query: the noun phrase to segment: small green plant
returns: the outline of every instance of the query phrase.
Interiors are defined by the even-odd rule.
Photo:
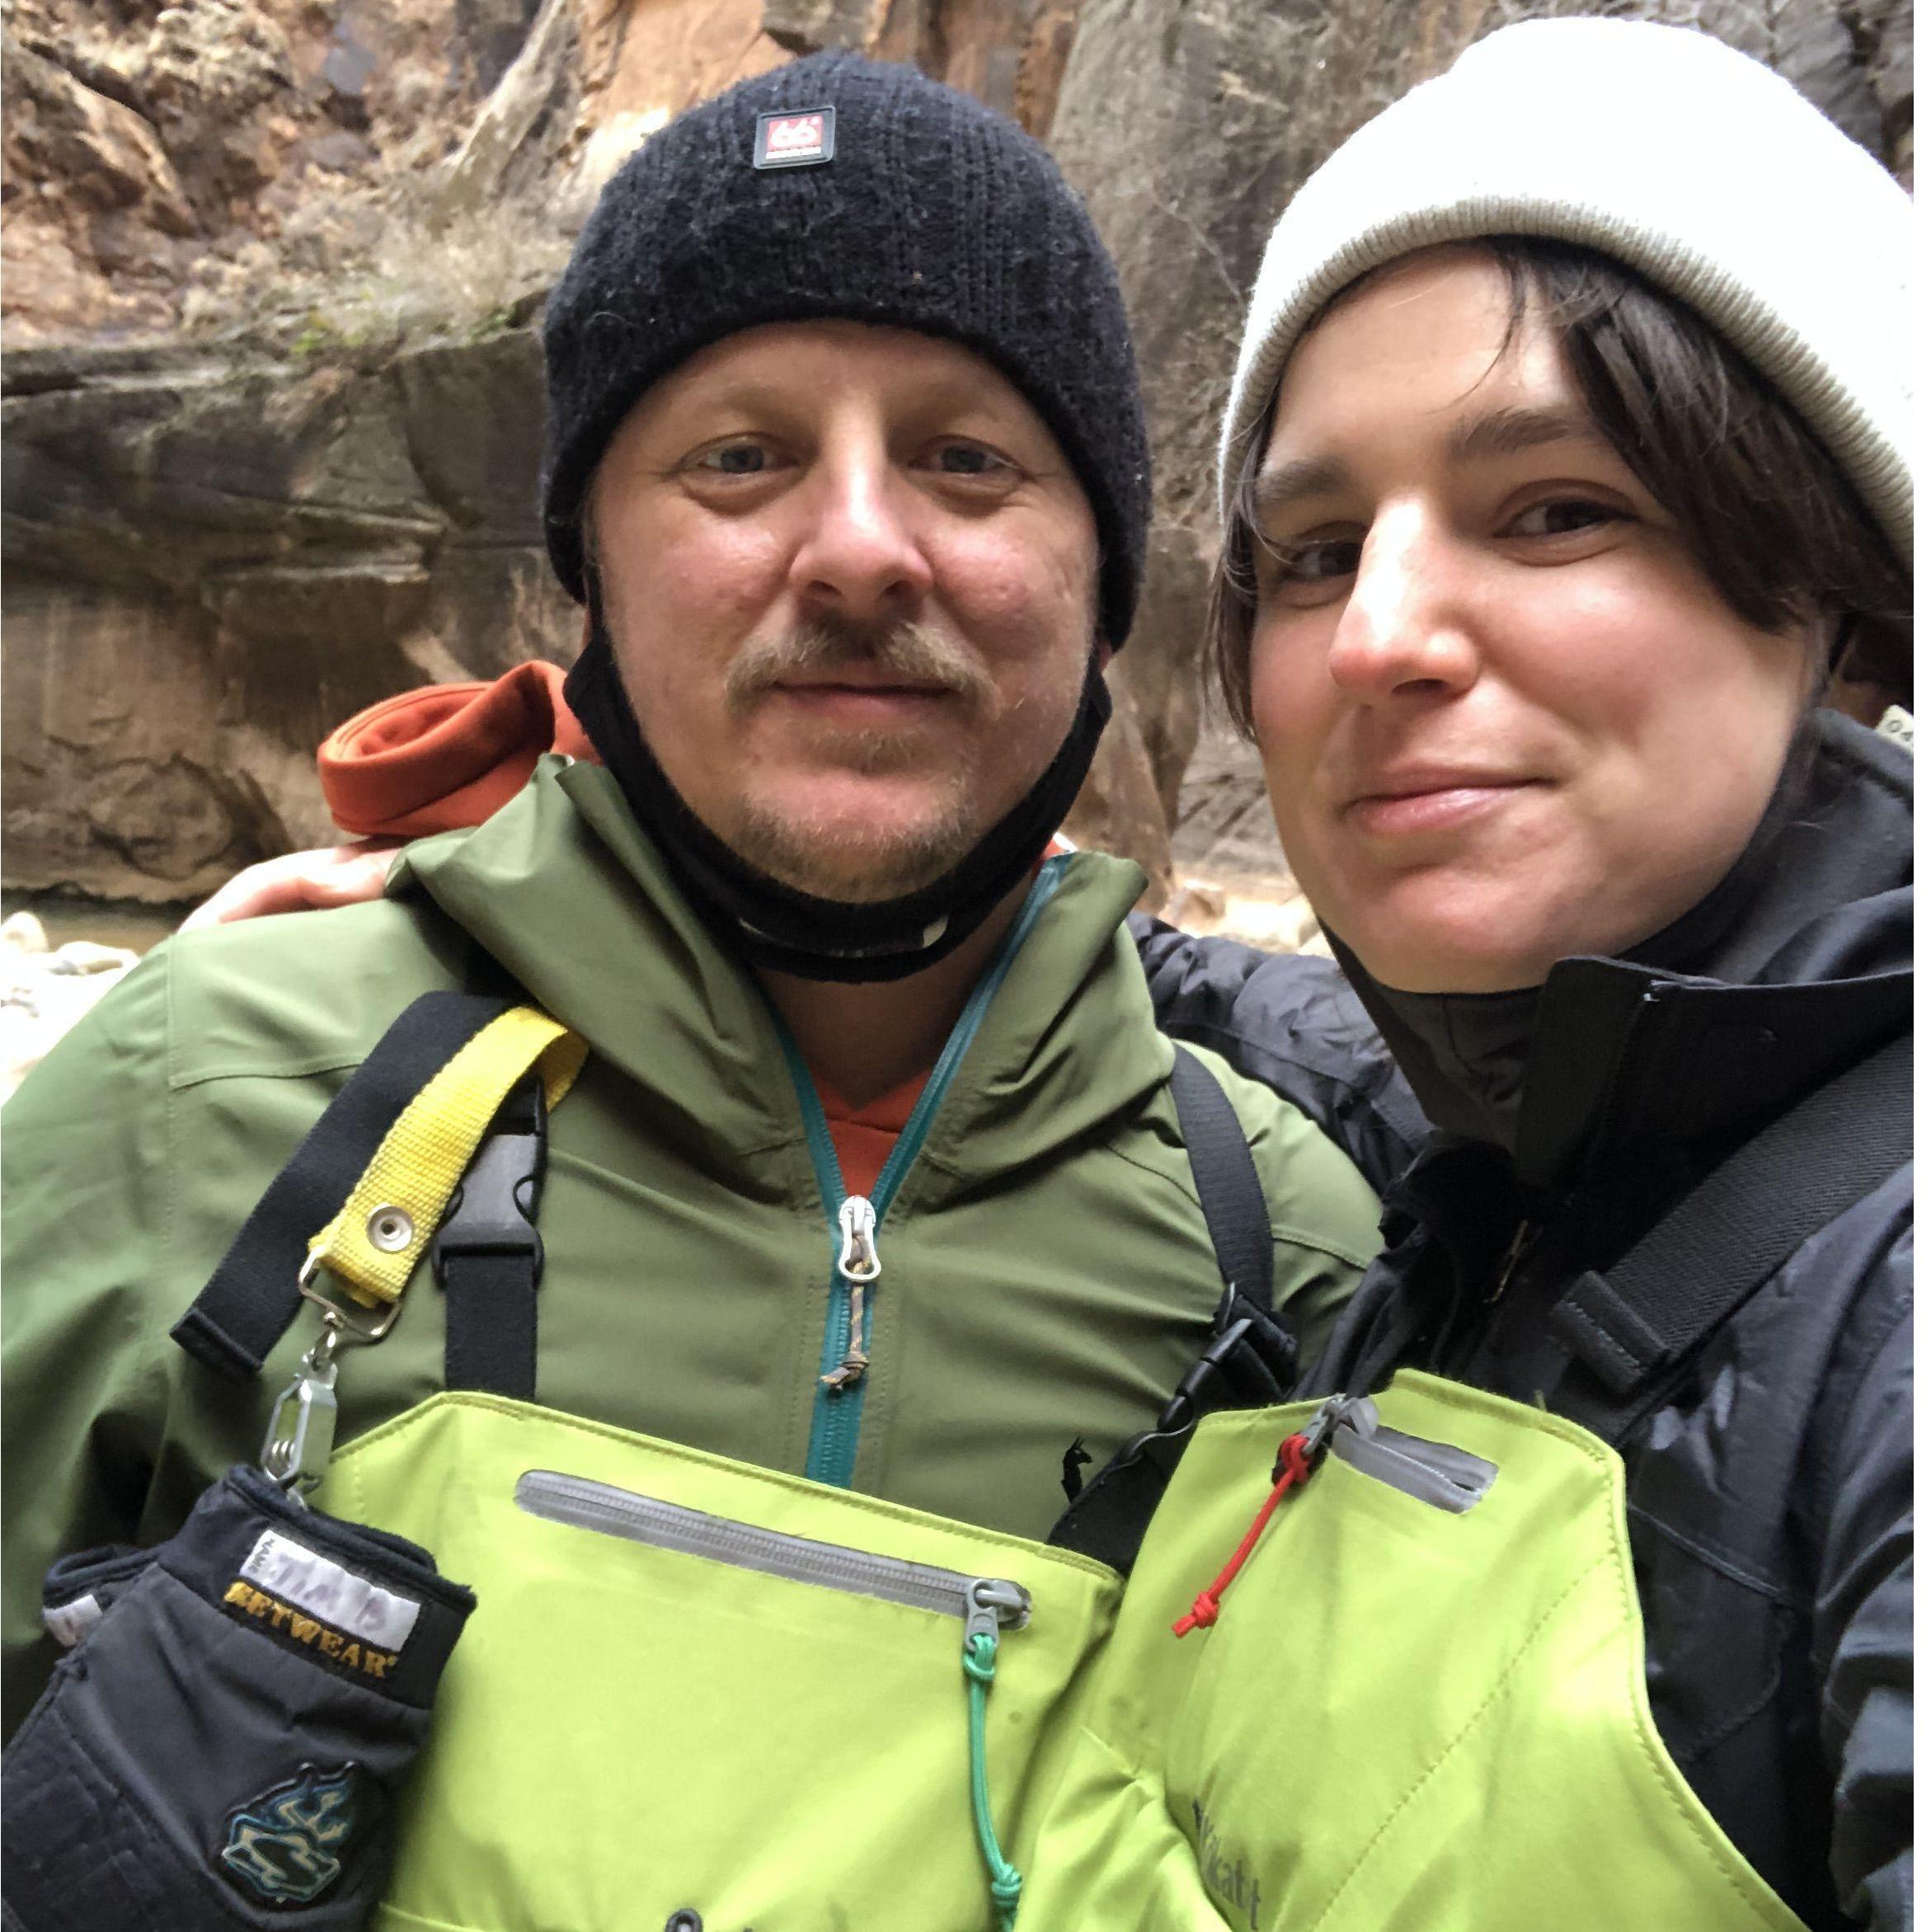
[[[472,346],[484,342],[505,332],[514,326],[515,314],[512,306],[505,303],[497,304],[473,322],[463,333],[463,339],[466,344]]]

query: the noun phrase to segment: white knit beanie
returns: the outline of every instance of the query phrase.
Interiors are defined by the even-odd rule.
[[[1263,432],[1284,366],[1299,336],[1327,301],[1370,270],[1433,244],[1497,234],[1539,236],[1586,245],[1633,268],[1699,313],[1772,383],[1834,455],[1907,562],[1911,557],[1914,360],[1921,346],[1911,289],[1915,229],[1910,199],[1875,161],[1772,71],[1696,31],[1628,21],[1567,17],[1511,25],[1470,47],[1443,76],[1419,86],[1364,126],[1306,181],[1274,229],[1257,277],[1220,443],[1222,514],[1254,438]]]

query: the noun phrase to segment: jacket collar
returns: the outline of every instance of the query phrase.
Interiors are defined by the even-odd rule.
[[[770,1011],[751,975],[722,951],[674,881],[606,770],[547,757],[523,793],[479,828],[411,845],[391,878],[391,893],[419,888],[486,948],[548,1011],[585,1036],[593,1052],[633,1082],[657,1126],[725,1169],[758,1149],[798,1142],[801,1122]],[[962,1178],[1002,1170],[1086,1133],[1165,1079],[1169,1051],[1154,1028],[1144,982],[1121,922],[1144,883],[1137,867],[1097,854],[1074,853],[994,1001],[928,1138],[922,1163]]]

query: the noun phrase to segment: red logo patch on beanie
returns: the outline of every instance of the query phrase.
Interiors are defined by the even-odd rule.
[[[827,106],[815,110],[768,113],[759,115],[752,164],[759,170],[827,163],[833,158],[835,145],[835,109]]]

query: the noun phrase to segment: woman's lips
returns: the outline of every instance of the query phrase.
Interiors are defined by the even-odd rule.
[[[1399,790],[1371,793],[1358,798],[1346,807],[1342,817],[1357,830],[1372,837],[1390,839],[1415,836],[1454,829],[1503,806],[1530,787],[1534,781],[1470,777],[1449,778],[1413,787],[1404,783]]]

